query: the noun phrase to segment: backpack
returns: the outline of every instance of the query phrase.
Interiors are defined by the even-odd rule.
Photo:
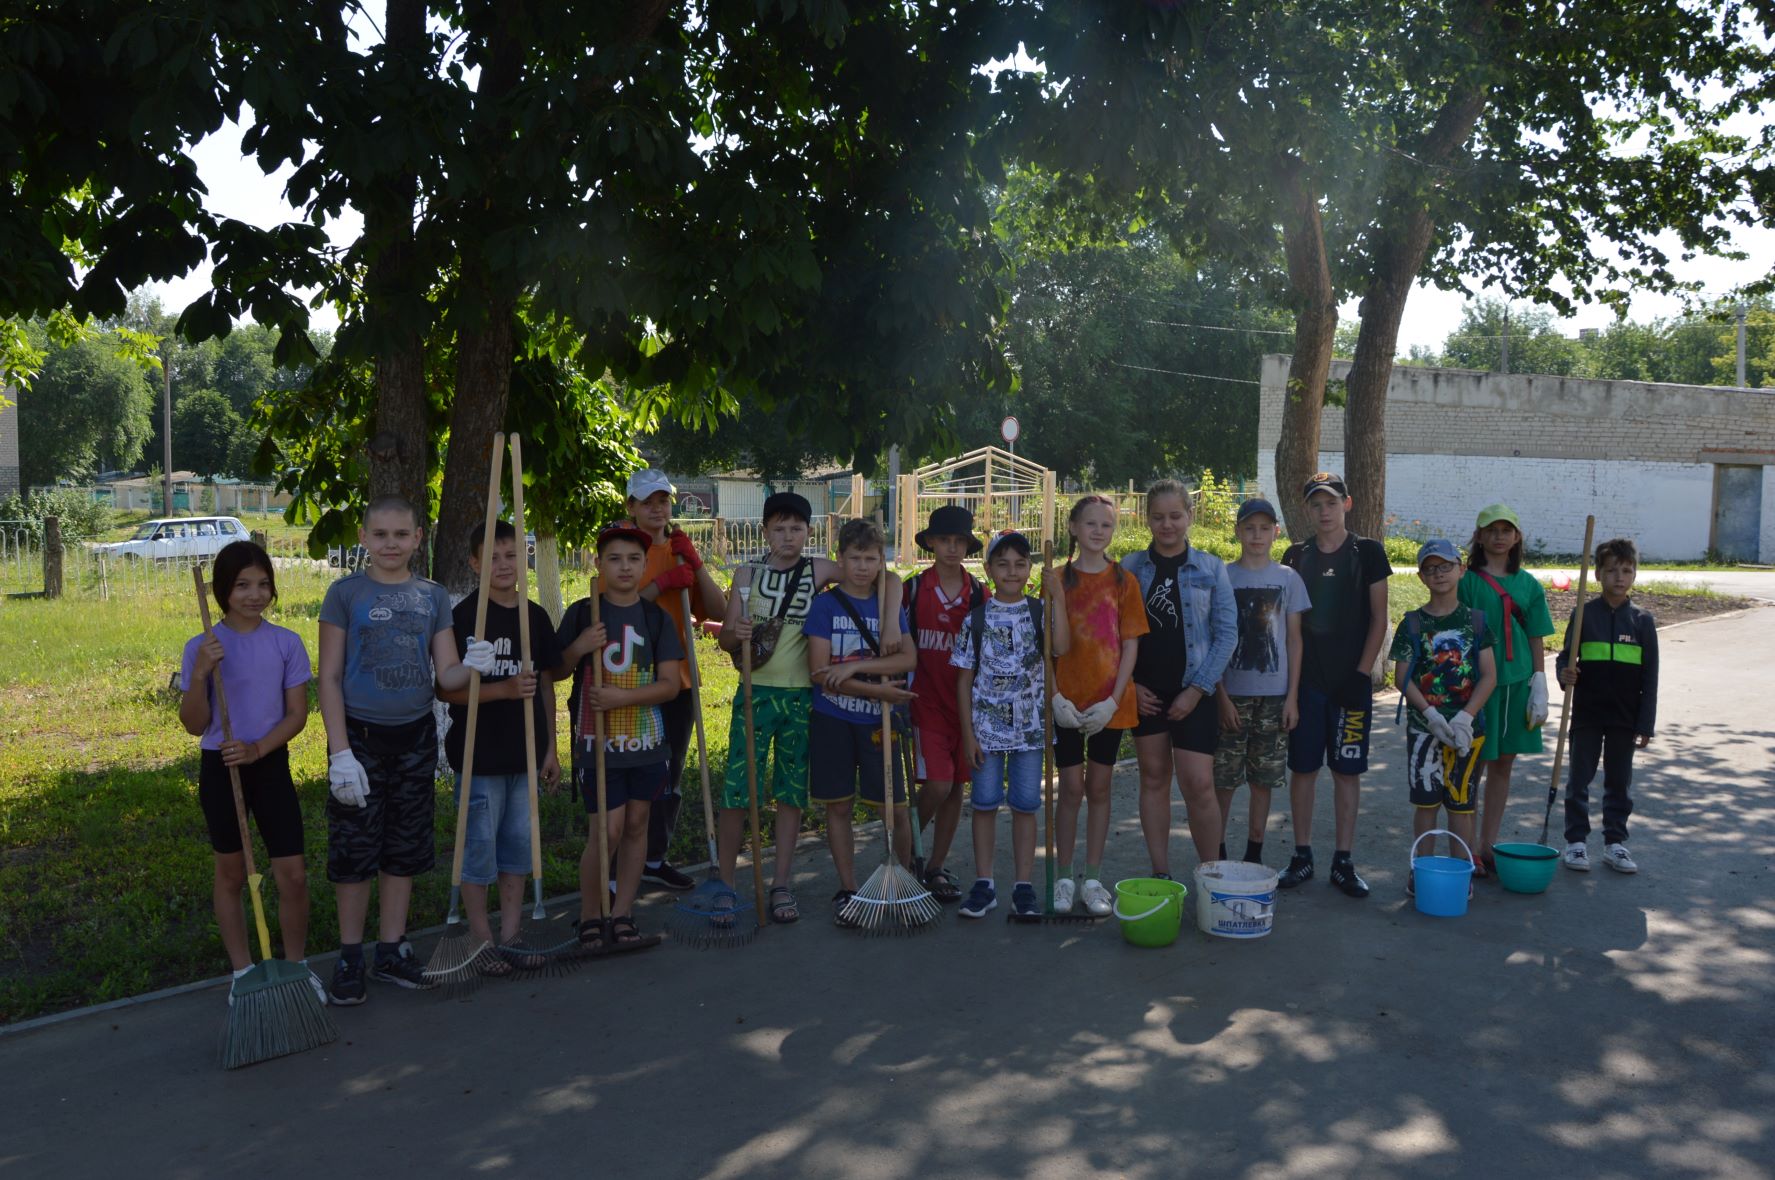
[[[1410,641],[1410,654],[1404,679],[1399,685],[1400,700],[1396,708],[1395,725],[1401,721],[1406,704],[1405,689],[1412,681],[1421,646],[1422,629],[1424,616],[1421,607],[1407,612],[1401,619],[1400,628]],[[1476,650],[1484,650],[1489,642],[1488,627],[1483,611],[1469,607],[1475,641]]]
[[[925,574],[921,572],[907,579],[904,586],[904,602],[911,631],[916,635],[918,627],[917,605]],[[970,611],[984,602],[985,594],[983,584],[964,569],[964,584],[967,588],[968,598],[967,606]]]
[[[981,664],[985,623],[986,605],[984,600],[968,612],[967,624],[974,653],[974,664],[977,672]],[[1034,630],[1035,642],[1038,650],[1044,650],[1044,612],[1041,600],[1026,595],[1024,601],[1029,613]]]

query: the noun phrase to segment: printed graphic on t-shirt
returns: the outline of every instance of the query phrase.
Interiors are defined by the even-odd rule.
[[[1182,628],[1180,597],[1177,574],[1156,576],[1146,598],[1146,605],[1149,616],[1156,629],[1170,630]]]
[[[1428,703],[1447,717],[1470,701],[1478,680],[1477,657],[1482,645],[1480,616],[1463,605],[1447,616],[1433,617],[1420,610],[1413,612],[1398,628],[1390,655],[1394,660],[1407,662],[1412,680]],[[1407,626],[1413,619],[1420,630],[1414,641]],[[1411,728],[1423,728],[1414,709],[1411,719]]]
[[[433,625],[433,601],[430,595],[411,589],[375,593],[364,614],[369,624],[358,635],[362,646],[361,667],[373,676],[379,689],[393,693],[428,686],[434,681],[428,647]]]
[[[975,669],[971,707],[975,735],[983,751],[994,752],[1040,748],[1043,739],[1042,726],[1043,681],[1041,652],[1030,610],[1025,602],[1006,604],[995,599],[987,601],[980,650],[975,652],[967,625],[951,656],[953,666]]]
[[[1237,611],[1237,641],[1228,669],[1258,673],[1274,673],[1282,668],[1282,655],[1276,643],[1277,623],[1284,609],[1282,588],[1278,585],[1234,589]]]
[[[654,751],[660,747],[664,737],[662,711],[657,705],[630,705],[607,711],[605,717],[605,751],[607,756],[633,755]],[[607,687],[634,688],[653,684],[655,679],[655,663],[645,635],[630,624],[622,623],[620,632],[603,649],[604,683]],[[594,686],[592,666],[582,664],[582,679],[578,728],[583,752],[590,753],[595,749],[595,711],[589,707],[590,693]]]
[[[799,624],[805,621],[815,589],[811,571],[802,571],[798,566],[787,570],[776,570],[764,565],[753,575],[749,612],[753,620],[766,620],[777,616],[780,604],[785,594],[792,594],[784,618],[786,623]],[[790,578],[798,573],[802,575],[792,583]]]

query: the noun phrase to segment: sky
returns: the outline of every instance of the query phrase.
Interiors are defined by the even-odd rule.
[[[267,176],[253,159],[242,157],[240,150],[241,127],[229,122],[194,148],[193,154],[209,195],[207,203],[212,211],[265,227],[301,218],[282,196],[289,169]],[[1696,282],[1708,296],[1722,296],[1744,284],[1775,272],[1775,228],[1766,225],[1740,230],[1734,245],[1748,256],[1742,261],[1706,259],[1672,263],[1672,270],[1681,280]],[[1417,284],[1408,302],[1401,327],[1398,350],[1404,356],[1415,346],[1439,351],[1445,338],[1458,326],[1467,295]],[[208,289],[210,269],[206,264],[180,280],[150,286],[169,312],[177,313]],[[1637,321],[1677,317],[1685,313],[1682,296],[1639,293],[1630,300],[1629,315]],[[1613,311],[1593,304],[1558,324],[1566,335],[1575,336],[1580,328],[1603,328],[1613,321]],[[334,244],[347,245],[361,230],[361,216],[351,212],[326,227]],[[338,322],[330,306],[314,311],[314,326],[331,330]],[[1340,323],[1358,322],[1355,299],[1340,307]],[[1666,244],[1675,258],[1675,239]],[[1494,298],[1498,291],[1481,292]]]

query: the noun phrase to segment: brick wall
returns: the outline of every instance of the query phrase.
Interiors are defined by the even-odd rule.
[[[0,497],[20,490],[19,449],[19,433],[17,407],[17,389],[7,385],[0,393],[5,404],[0,410]]]
[[[1394,370],[1387,407],[1388,461],[1387,507],[1396,531],[1448,536],[1465,545],[1478,507],[1502,499],[1517,509],[1534,548],[1574,553],[1582,541],[1584,516],[1595,513],[1598,536],[1631,535],[1649,559],[1699,559],[1710,544],[1715,463],[1775,464],[1775,392],[1399,367]],[[1257,472],[1262,486],[1275,488],[1274,461],[1288,357],[1271,355],[1263,359]],[[1342,408],[1327,408],[1321,423],[1321,468],[1342,471],[1344,439]],[[1765,471],[1760,541],[1763,561],[1775,561],[1775,469]],[[1337,361],[1331,376],[1342,379],[1350,365]]]

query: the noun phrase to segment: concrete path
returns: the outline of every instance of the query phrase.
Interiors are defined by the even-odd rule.
[[[0,1038],[0,1175],[89,1177],[119,1170],[152,1177],[558,1175],[756,1180],[811,1177],[1075,1177],[1766,1176],[1775,1157],[1775,902],[1768,893],[1775,851],[1775,730],[1766,703],[1775,682],[1775,610],[1672,628],[1665,634],[1665,711],[1657,743],[1640,760],[1633,845],[1644,869],[1637,877],[1562,872],[1543,896],[1516,896],[1485,882],[1464,919],[1421,917],[1401,895],[1409,825],[1390,706],[1366,788],[1358,857],[1376,892],[1356,903],[1319,880],[1283,897],[1271,938],[1235,945],[1188,931],[1168,950],[1132,949],[1113,926],[1027,929],[951,918],[916,939],[867,941],[832,928],[821,911],[832,886],[818,848],[805,849],[807,920],[727,952],[672,947],[593,966],[570,978],[490,987],[463,1003],[374,988],[367,1006],[337,1013],[343,1037],[330,1048],[226,1074],[213,1064],[223,997],[209,991]],[[1129,773],[1118,782],[1110,877],[1144,873]],[[1546,758],[1524,762],[1509,828],[1531,840],[1539,829],[1549,767]],[[1272,865],[1290,843],[1279,814],[1268,838]],[[1331,829],[1327,789],[1316,822]],[[1179,813],[1176,863],[1187,863]]]

